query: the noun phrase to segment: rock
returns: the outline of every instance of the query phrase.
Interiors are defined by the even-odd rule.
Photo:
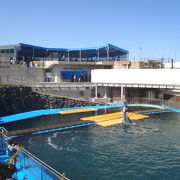
[[[88,106],[97,105],[97,103],[93,103],[88,101],[76,100],[69,98],[52,96],[44,94],[41,94],[34,91],[32,91],[31,87],[13,86],[9,86],[5,85],[7,86],[1,86],[0,89],[0,116],[5,116],[19,113],[24,112],[36,110],[45,109],[51,109],[67,107],[75,107]]]

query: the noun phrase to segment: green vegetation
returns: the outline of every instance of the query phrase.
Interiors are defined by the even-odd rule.
[[[12,87],[27,87],[23,85],[9,84],[0,84],[0,88],[4,88],[5,86],[5,88]]]

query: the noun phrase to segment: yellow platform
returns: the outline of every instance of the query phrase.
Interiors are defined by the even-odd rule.
[[[97,111],[97,109],[77,109],[73,110],[69,110],[60,112],[60,114],[68,114],[75,113],[86,112],[93,111]]]
[[[118,113],[113,113],[101,115],[88,117],[82,118],[80,119],[86,121],[86,120],[90,120],[95,122],[97,124],[105,127],[108,126],[114,125],[117,124],[122,123],[122,113],[120,112],[116,112]],[[146,118],[150,117],[149,116],[140,114],[128,113],[127,114],[130,119],[130,120],[135,121],[133,120],[138,120]]]

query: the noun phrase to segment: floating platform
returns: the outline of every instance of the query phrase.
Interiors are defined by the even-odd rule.
[[[30,128],[26,129],[18,130],[7,132],[5,132],[5,135],[8,136],[20,136],[30,134],[38,134],[47,132],[51,132],[51,130],[56,131],[64,129],[68,129],[77,127],[84,126],[88,125],[95,124],[94,122],[90,121],[85,122],[81,121],[74,121],[76,122],[64,123],[49,126],[45,126],[36,128]]]
[[[97,109],[73,109],[75,110],[71,110],[61,111],[60,114],[66,114],[79,113],[84,112],[97,111]]]
[[[54,125],[46,126],[35,128],[33,128],[18,130],[8,132],[4,133],[8,136],[20,136],[30,134],[37,134],[50,132],[68,129],[73,128],[90,125],[95,125],[93,124],[99,125],[105,127],[114,125],[122,123],[122,112],[118,112],[114,113],[111,113],[102,115],[92,116],[88,117],[80,118],[80,121],[78,121],[67,123],[63,123]],[[166,112],[172,112],[172,110],[168,109],[156,109],[152,110],[149,110],[132,112],[128,112],[127,114],[132,121],[137,120],[148,118],[150,116],[144,115],[146,114],[150,114]],[[63,111],[61,112],[65,112],[60,114],[63,114],[76,113],[92,111],[96,111],[97,109],[90,108],[86,109],[82,108],[83,109],[76,109]]]
[[[59,124],[48,126],[44,126],[42,127],[25,129],[12,131],[4,133],[8,136],[20,136],[30,134],[38,134],[47,132],[56,131],[60,130],[73,128],[83,126],[96,124],[104,127],[109,126],[115,125],[116,124],[120,124],[121,122],[122,113],[120,112],[116,112],[118,113],[112,113],[103,115],[93,116],[89,117],[81,118],[82,121],[78,121],[67,123]],[[131,120],[138,120],[142,119],[147,118],[150,116],[144,115],[129,113],[127,113]]]
[[[92,121],[96,123],[96,124],[104,127],[111,126],[113,125],[122,123],[122,112],[116,112],[118,113],[113,113],[101,115],[88,117],[82,118],[81,119],[81,120],[86,121]],[[147,118],[150,116],[138,114],[132,113],[127,113],[127,114],[131,121],[132,120],[138,120]]]

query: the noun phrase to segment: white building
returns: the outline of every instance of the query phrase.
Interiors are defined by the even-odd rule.
[[[146,98],[167,98],[168,99],[174,96],[175,90],[177,95],[180,88],[180,69],[111,69],[107,70],[92,70],[91,75],[91,81],[96,84],[96,97],[107,98],[114,100],[137,97]]]

